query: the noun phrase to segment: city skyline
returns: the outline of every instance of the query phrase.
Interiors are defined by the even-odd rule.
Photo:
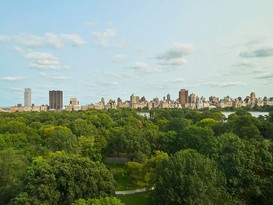
[[[83,105],[98,102],[103,96],[106,101],[119,98],[126,99],[133,93],[151,99],[157,96],[161,98],[169,93],[172,98],[178,98],[177,92],[184,87],[194,93],[202,94],[207,99],[211,96],[223,97],[229,95],[233,97],[246,97],[253,91],[260,97],[272,97],[273,83],[273,23],[273,2],[269,0],[237,1],[209,1],[195,2],[174,0],[170,2],[146,1],[141,0],[134,2],[118,0],[114,2],[102,1],[97,2],[84,0],[80,2],[51,1],[41,2],[31,0],[26,2],[18,1],[3,1],[0,10],[1,14],[0,25],[0,51],[1,55],[0,70],[0,84],[1,88],[0,107],[13,106],[24,101],[23,88],[31,88],[31,102],[37,105],[48,104],[48,90],[62,90],[64,94],[63,102],[69,102],[70,98],[77,97]]]
[[[101,100],[95,103],[90,103],[87,105],[81,105],[76,97],[70,98],[69,104],[63,103],[63,91],[59,90],[53,90],[49,91],[49,104],[37,105],[33,104],[29,106],[31,100],[29,97],[29,93],[31,96],[31,88],[25,88],[24,96],[25,102],[23,107],[21,103],[14,106],[4,108],[3,110],[0,106],[0,112],[12,112],[33,111],[35,112],[61,110],[71,111],[75,111],[93,109],[107,109],[127,108],[136,109],[146,109],[150,110],[154,108],[168,108],[170,109],[175,108],[186,109],[184,108],[195,109],[201,109],[206,108],[210,109],[217,108],[225,108],[254,107],[273,106],[273,97],[266,96],[262,97],[256,96],[256,92],[252,92],[244,98],[240,97],[235,98],[228,95],[223,98],[219,98],[218,96],[210,96],[208,100],[204,96],[200,96],[194,93],[189,94],[189,91],[184,88],[180,89],[178,93],[178,98],[171,98],[169,93],[161,99],[157,97],[152,99],[148,99],[144,96],[141,97],[133,94],[127,99],[124,100],[120,98],[116,100],[111,99],[107,102],[102,96]]]
[[[145,102],[145,103],[157,101],[157,107],[160,102],[175,102],[182,106],[180,108],[186,108],[186,104],[191,105],[189,104],[194,104],[199,100],[208,102],[212,105],[217,107],[218,103],[222,101],[227,99],[232,101],[237,100],[241,101],[245,100],[249,100],[250,104],[253,105],[256,103],[256,100],[264,100],[272,102],[273,100],[273,96],[259,96],[259,93],[256,97],[256,92],[252,92],[248,95],[244,96],[239,96],[235,97],[227,94],[222,98],[218,96],[210,96],[207,98],[202,95],[203,94],[198,94],[191,92],[187,89],[183,88],[177,91],[177,95],[172,96],[168,93],[160,98],[159,99],[157,95],[150,99],[147,98],[143,95],[136,95],[133,93],[129,96],[122,100],[119,96],[118,99],[110,98],[106,101],[102,95],[101,99],[96,102],[90,102],[86,104],[81,104],[79,99],[75,96],[70,98],[70,100],[66,102],[62,99],[66,98],[64,93],[60,90],[54,90],[48,91],[48,103],[39,104],[31,104],[31,88],[25,88],[24,95],[24,107],[39,106],[48,106],[49,109],[55,110],[59,110],[68,106],[85,106],[102,104],[104,106],[107,104],[112,103],[116,105],[120,103],[124,103],[128,105],[128,107],[137,108],[139,102]],[[11,107],[22,107],[21,102]]]

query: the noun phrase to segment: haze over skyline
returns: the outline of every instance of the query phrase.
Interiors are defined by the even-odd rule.
[[[111,97],[114,101],[119,97],[126,101],[132,93],[151,99],[158,95],[160,99],[170,93],[172,99],[177,99],[179,90],[185,88],[198,95],[208,97],[212,95],[222,97],[228,95],[232,97],[244,97],[254,91],[258,97],[273,97],[273,1],[269,0],[218,1],[214,0],[192,1],[179,0],[165,1],[127,1],[123,0],[109,1],[74,0],[70,1],[39,1],[29,0],[23,1],[15,0],[9,1],[1,0],[0,37],[0,83],[1,89],[0,106],[10,106],[24,102],[24,88],[32,88],[32,103],[37,105],[48,104],[48,90],[62,90],[64,94],[64,104],[68,104],[70,97],[76,97],[82,105],[98,102],[103,96],[107,102]]]

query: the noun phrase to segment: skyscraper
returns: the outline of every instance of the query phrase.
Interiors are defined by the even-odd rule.
[[[188,97],[188,102],[191,103],[196,103],[196,95],[193,93],[189,95],[191,96]]]
[[[31,89],[29,88],[25,88],[24,95],[24,106],[26,107],[30,107],[32,105],[31,102]]]
[[[185,107],[185,106],[188,102],[188,90],[184,89],[181,89],[179,92],[179,103],[183,106],[181,107]]]
[[[255,105],[256,103],[256,94],[253,92],[251,92],[250,97],[250,103],[251,105]]]
[[[171,99],[169,92],[167,95],[167,101],[170,101]]]
[[[49,109],[54,109],[59,110],[63,108],[63,92],[58,90],[59,91],[51,90],[53,91],[49,91]]]
[[[139,103],[139,96],[134,96],[134,95],[133,93],[130,97],[130,107],[132,108],[136,108],[134,106]]]

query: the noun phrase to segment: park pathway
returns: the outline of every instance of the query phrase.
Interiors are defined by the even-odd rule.
[[[142,189],[130,190],[120,191],[116,191],[115,194],[118,195],[124,195],[135,194],[139,193],[146,192],[149,190],[145,188]]]

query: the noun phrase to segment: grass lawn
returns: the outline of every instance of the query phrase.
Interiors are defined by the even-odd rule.
[[[106,166],[110,171],[113,175],[115,180],[116,180],[117,184],[117,188],[116,189],[117,191],[124,190],[132,190],[142,188],[138,186],[126,175],[125,170],[125,164],[121,163],[105,163]]]
[[[118,198],[126,205],[149,205],[151,204],[150,197],[148,192],[144,192],[146,193],[143,193],[127,195],[122,196],[122,195],[117,196],[117,198]]]

